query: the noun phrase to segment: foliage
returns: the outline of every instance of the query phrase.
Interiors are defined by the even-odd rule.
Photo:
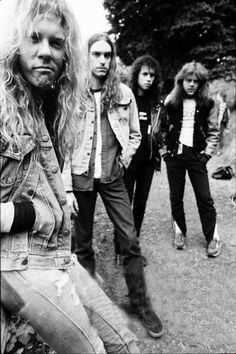
[[[203,1],[185,0],[131,0],[126,2],[122,0],[104,0],[104,6],[107,11],[107,17],[112,27],[110,33],[114,35],[116,41],[118,54],[125,65],[130,65],[136,57],[147,53],[152,55],[158,59],[162,67],[165,80],[172,80],[177,71],[185,62],[193,60],[201,61],[205,65],[212,71],[212,78],[223,77],[230,79],[235,78],[234,70],[235,64],[235,28],[234,24],[235,14],[235,5],[234,0],[207,0]]]
[[[28,323],[28,322],[23,320],[18,317],[11,315],[8,328],[8,336],[5,350],[4,354],[55,354],[55,352],[50,349],[43,341],[42,339],[36,332]]]

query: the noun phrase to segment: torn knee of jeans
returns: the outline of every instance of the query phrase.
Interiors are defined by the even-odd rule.
[[[69,281],[69,274],[67,272],[63,272],[62,275],[62,277],[60,279],[56,280],[55,284],[57,289],[57,296],[60,297],[61,297],[62,291],[65,286]]]
[[[70,293],[74,301],[74,305],[77,306],[79,305],[80,301],[80,300],[75,288],[75,284],[72,284],[71,291],[71,293]]]

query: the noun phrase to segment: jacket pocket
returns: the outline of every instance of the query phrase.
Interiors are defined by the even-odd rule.
[[[131,100],[130,98],[128,99],[124,98],[122,99],[116,103],[116,107],[115,109],[117,113],[118,117],[119,120],[122,125],[122,123],[128,125],[129,123],[129,113]]]
[[[0,157],[1,179],[0,183],[1,193],[1,201],[6,202],[8,201],[12,191],[15,187],[21,183],[27,173],[29,166],[31,154],[30,153],[36,145],[23,136],[22,143],[23,148],[19,149],[14,146],[9,146],[9,145],[0,151]]]

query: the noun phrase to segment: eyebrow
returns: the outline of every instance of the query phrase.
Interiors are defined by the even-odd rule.
[[[91,53],[94,53],[105,54],[103,55],[108,54],[112,54],[112,51],[105,51],[105,52],[97,50],[92,50]]]

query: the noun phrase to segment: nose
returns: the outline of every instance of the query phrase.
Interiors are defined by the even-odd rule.
[[[51,55],[51,50],[48,40],[44,39],[45,40],[42,40],[39,46],[38,55],[40,57],[46,59],[51,58],[52,54]]]
[[[100,57],[100,62],[103,66],[105,63],[105,57],[106,56],[102,55]]]

